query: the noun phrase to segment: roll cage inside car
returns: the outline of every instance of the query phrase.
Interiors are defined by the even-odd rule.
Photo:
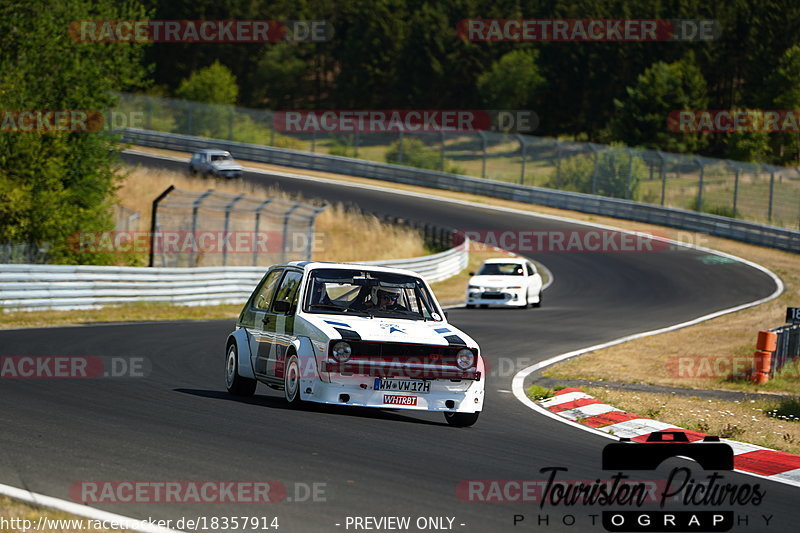
[[[313,269],[307,281],[303,311],[309,313],[359,314],[365,316],[376,316],[402,318],[417,320],[441,320],[441,315],[425,285],[421,279],[406,275],[386,272],[355,269],[323,269]],[[397,305],[391,308],[381,309],[369,306],[368,299],[374,287],[389,289],[399,293]]]

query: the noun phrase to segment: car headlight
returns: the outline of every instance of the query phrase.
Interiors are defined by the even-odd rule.
[[[468,289],[471,290],[480,290],[480,286],[470,285],[468,285]]]
[[[465,370],[473,366],[475,359],[474,353],[470,350],[465,348],[460,350],[457,354],[457,358],[456,362],[458,367]]]
[[[523,287],[519,286],[509,286],[511,287],[506,287],[506,290],[513,290],[520,289]]]
[[[337,361],[341,362],[345,362],[349,360],[351,356],[352,352],[351,347],[348,343],[342,341],[335,343],[332,349],[332,355]]]

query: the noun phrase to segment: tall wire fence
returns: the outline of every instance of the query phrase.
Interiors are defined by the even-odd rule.
[[[314,246],[314,220],[324,207],[277,198],[259,198],[210,190],[203,192],[183,190],[169,187],[153,203],[150,238],[150,266],[163,267],[248,266],[268,266],[279,262],[311,259]]]
[[[290,133],[279,131],[274,112],[230,106],[214,105],[142,95],[122,94],[117,111],[130,119],[126,126],[170,133],[177,133],[420,167],[499,181],[628,199],[649,204],[699,211],[792,229],[800,228],[800,172],[794,168],[591,143],[566,141],[550,138],[493,132],[383,133]]]

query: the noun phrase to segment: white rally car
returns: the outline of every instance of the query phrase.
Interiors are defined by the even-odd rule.
[[[413,271],[362,265],[308,262],[293,262],[271,267],[256,288],[240,314],[235,329],[228,338],[226,348],[226,387],[234,395],[253,395],[258,381],[283,392],[287,401],[295,405],[306,402],[369,407],[443,412],[449,425],[464,427],[475,423],[483,407],[485,368],[476,342],[448,323],[426,282]]]
[[[468,309],[479,305],[483,307],[494,306],[509,306],[521,308],[525,308],[529,306],[541,307],[543,286],[541,275],[538,272],[535,265],[523,258],[511,257],[495,258],[486,260],[476,273],[472,273],[468,285],[466,295]]]

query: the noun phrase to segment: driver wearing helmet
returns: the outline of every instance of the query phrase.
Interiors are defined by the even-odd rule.
[[[400,288],[375,286],[371,288],[370,296],[366,303],[366,307],[370,309],[383,310],[403,310],[407,309],[401,303],[402,290]]]

